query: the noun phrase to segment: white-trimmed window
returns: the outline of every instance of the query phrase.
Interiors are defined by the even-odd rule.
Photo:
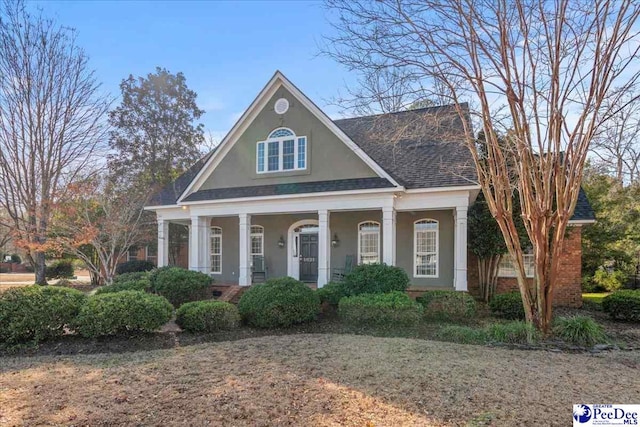
[[[265,173],[282,172],[286,171],[303,170],[307,169],[307,140],[306,136],[296,136],[292,130],[287,128],[277,128],[271,132],[266,140],[257,142],[257,157],[256,172],[260,174]]]
[[[264,227],[255,225],[251,227],[250,235],[251,249],[251,256],[264,256]]]
[[[145,259],[149,261],[156,262],[157,260],[157,246],[146,245],[145,249],[146,255]]]
[[[438,221],[431,219],[422,219],[414,222],[414,277],[437,278],[438,276],[439,229],[439,225]]]
[[[373,221],[366,221],[358,224],[358,264],[371,264],[380,262],[380,223]]]
[[[138,254],[139,248],[136,246],[132,246],[128,249],[127,254],[127,261],[134,261],[138,260]]]
[[[511,277],[509,278],[517,277],[515,264],[513,258],[508,254],[503,255],[499,267],[498,276],[501,277]],[[535,266],[534,255],[530,249],[523,254],[523,258],[525,270],[526,277],[530,278],[534,277]]]
[[[222,274],[222,228],[215,226],[210,228],[211,252],[211,272],[215,274]]]

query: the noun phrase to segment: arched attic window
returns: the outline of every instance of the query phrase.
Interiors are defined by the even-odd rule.
[[[307,168],[307,140],[306,136],[297,136],[291,129],[282,127],[272,130],[267,139],[257,143],[256,168],[256,172],[260,174],[265,173],[284,172],[288,171],[303,170]]]

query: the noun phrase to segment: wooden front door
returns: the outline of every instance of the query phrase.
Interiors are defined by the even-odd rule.
[[[299,260],[300,264],[299,275],[299,280],[306,282],[317,282],[318,272],[318,234],[314,234],[300,233],[300,243]]]

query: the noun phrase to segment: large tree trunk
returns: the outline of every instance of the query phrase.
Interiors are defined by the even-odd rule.
[[[46,274],[45,253],[42,251],[36,251],[33,256],[34,262],[35,284],[40,285],[47,285]]]
[[[495,255],[495,256],[484,258],[478,258],[479,286],[482,300],[487,303],[492,299],[496,292],[498,275],[499,265],[503,255]]]

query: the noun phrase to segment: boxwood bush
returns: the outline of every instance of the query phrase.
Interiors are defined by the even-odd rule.
[[[126,281],[121,280],[119,281],[114,281],[112,285],[107,285],[97,289],[96,294],[100,294],[109,293],[119,292],[127,290],[142,291],[149,291],[151,287],[150,282],[147,278],[143,277],[138,279],[133,279]],[[129,274],[135,274],[134,272]]]
[[[349,323],[366,325],[370,324],[375,325],[412,325],[418,322],[421,318],[423,314],[423,306],[412,300],[406,293],[398,291],[393,291],[388,293],[363,294],[342,298],[339,303],[338,313],[341,319]]]
[[[491,300],[489,304],[490,309],[493,315],[497,317],[514,320],[521,320],[525,319],[525,312],[521,296],[519,292],[513,292],[509,293],[506,293],[495,295]]]
[[[405,291],[409,285],[409,278],[404,270],[399,267],[382,264],[362,264],[355,267],[346,277],[342,285],[346,295],[351,296],[366,293],[388,293],[394,291]]]
[[[254,285],[243,294],[238,304],[240,314],[245,322],[252,326],[263,328],[285,327],[295,324],[314,320],[319,312],[320,304],[316,293],[303,283],[290,277],[268,279],[264,284]]]
[[[70,279],[74,277],[74,268],[73,264],[71,260],[59,260],[54,262],[50,265],[46,266],[45,275],[47,279]]]
[[[622,320],[636,322],[640,322],[640,290],[619,290],[604,298],[602,302],[602,308],[604,312],[608,313],[611,318],[615,320]]]
[[[120,274],[136,272],[142,272],[149,271],[155,268],[155,264],[153,262],[144,260],[133,260],[118,264],[116,268],[116,274]]]
[[[116,284],[121,282],[125,282],[134,281],[142,279],[149,279],[150,272],[145,271],[143,272],[137,272],[125,273],[117,275],[112,279],[112,284]]]
[[[0,341],[12,345],[29,342],[36,344],[40,341],[62,335],[65,327],[71,325],[78,314],[86,299],[85,295],[77,290],[61,287],[51,287],[30,286],[10,289],[0,294]]]
[[[316,292],[321,304],[326,304],[333,308],[337,308],[340,299],[346,296],[344,286],[343,288],[343,283],[337,282],[329,282],[321,288],[317,288]]]
[[[465,292],[451,291],[441,291],[438,290],[426,292],[415,300],[424,306],[425,316],[439,318],[446,318],[450,317],[454,318],[473,317],[477,313],[476,302],[472,296]]]
[[[176,312],[176,323],[184,330],[192,332],[214,332],[220,330],[232,329],[238,327],[240,322],[240,315],[236,306],[230,303],[220,301],[209,300],[203,301],[188,302],[180,306]]]
[[[74,323],[75,329],[83,336],[92,338],[96,337],[121,334],[128,334],[136,332],[150,332],[158,329],[172,318],[173,308],[164,297],[137,291],[122,291],[91,296],[82,307]]]
[[[590,317],[586,316],[573,316],[571,317],[559,317],[555,320],[553,330],[554,335],[563,340],[572,343],[583,346],[592,346],[596,344],[604,342],[606,338],[603,327]]]
[[[203,273],[189,270],[177,267],[172,267],[165,269],[159,269],[150,276],[152,290],[168,299],[175,308],[187,302],[207,299],[208,295],[208,287],[213,281],[211,277]]]

